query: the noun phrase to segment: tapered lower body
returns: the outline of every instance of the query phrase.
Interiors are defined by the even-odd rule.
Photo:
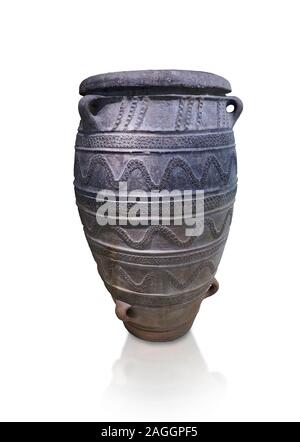
[[[124,325],[128,331],[137,337],[145,340],[158,342],[174,340],[182,336],[188,332],[191,327],[198,312],[202,301],[206,298],[216,293],[219,287],[217,280],[214,279],[208,290],[203,294],[189,302],[183,304],[163,306],[161,307],[132,306],[122,301],[115,300],[116,306],[116,314],[118,318],[124,322]]]

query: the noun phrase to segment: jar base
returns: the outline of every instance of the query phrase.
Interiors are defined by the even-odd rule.
[[[116,306],[115,311],[118,318],[123,321],[125,328],[133,335],[141,339],[149,341],[158,342],[171,341],[181,337],[189,331],[195,319],[203,300],[217,292],[219,287],[217,280],[214,277],[207,290],[201,295],[189,303],[157,307],[148,307],[135,305],[133,306],[123,301],[114,298]]]
[[[128,332],[129,332],[136,337],[143,340],[155,342],[163,342],[172,341],[181,337],[189,331],[192,326],[194,319],[186,323],[182,324],[174,329],[166,330],[160,331],[162,330],[157,330],[145,329],[138,327],[128,323],[124,323],[124,325]]]

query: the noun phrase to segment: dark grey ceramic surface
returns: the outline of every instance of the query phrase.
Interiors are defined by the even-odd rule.
[[[75,168],[75,187],[77,203],[87,239],[98,267],[99,272],[116,303],[117,313],[131,332],[146,339],[157,340],[172,339],[184,333],[190,327],[203,299],[216,291],[215,274],[222,255],[231,222],[237,181],[235,142],[232,129],[242,110],[242,103],[238,98],[225,95],[232,90],[227,80],[213,74],[199,72],[175,71],[141,71],[106,74],[88,78],[79,86],[83,97],[78,105],[81,119],[76,141]],[[95,199],[97,191],[101,189],[117,190],[119,181],[126,181],[129,191],[142,189],[148,192],[152,190],[205,190],[205,226],[203,235],[196,237],[185,237],[185,226],[98,226],[95,215],[99,205]],[[226,112],[230,103],[235,108],[232,113]]]

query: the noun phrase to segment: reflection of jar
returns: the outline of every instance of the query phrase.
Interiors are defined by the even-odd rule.
[[[238,98],[224,95],[231,90],[228,82],[221,77],[208,73],[188,71],[138,71],[107,74],[91,77],[81,83],[80,92],[83,96],[79,104],[81,120],[76,141],[75,170],[75,186],[77,203],[87,239],[98,266],[99,272],[116,303],[116,312],[129,331],[142,338],[152,340],[168,340],[183,335],[191,326],[203,299],[212,294],[219,288],[214,278],[228,234],[237,184],[235,144],[232,128],[242,110],[242,103]],[[160,207],[155,224],[152,214],[153,203],[150,192],[175,191],[190,191],[192,208],[197,204],[197,191],[204,190],[204,211],[203,232],[198,236],[186,236],[186,225],[175,225],[175,199],[171,199],[170,216],[166,223]],[[120,183],[125,184],[128,192],[134,192],[143,202],[145,211],[140,213],[151,215],[143,224],[132,225],[132,202],[125,205],[126,225],[119,223],[124,214],[123,202],[111,196],[118,193]],[[108,198],[115,207],[112,218],[115,225],[99,225],[95,216],[107,201],[96,201],[97,191],[108,190]]]
[[[110,421],[120,415],[125,422],[133,419],[160,421],[158,419],[183,421],[192,419],[196,422],[209,416],[211,408],[215,410],[221,402],[226,391],[227,383],[223,374],[214,371],[208,366],[199,349],[192,333],[188,333],[181,339],[173,342],[158,344],[144,342],[136,339],[132,336],[128,336],[121,353],[113,365],[111,380],[102,397],[101,408],[104,414],[103,419]]]

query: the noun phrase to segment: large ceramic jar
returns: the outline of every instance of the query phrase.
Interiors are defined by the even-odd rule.
[[[216,292],[218,287],[215,275],[227,238],[231,221],[237,184],[237,169],[234,134],[232,129],[242,110],[242,103],[238,98],[225,95],[231,91],[230,82],[219,76],[208,73],[191,71],[161,70],[109,73],[88,78],[81,83],[79,109],[81,119],[76,140],[75,167],[75,189],[77,203],[85,234],[100,274],[116,305],[116,313],[131,333],[147,340],[170,340],[185,334],[192,325],[202,300]],[[160,207],[156,222],[150,219],[141,224],[121,222],[122,197],[115,199],[114,222],[100,225],[97,216],[100,207],[109,200],[97,197],[98,192],[105,189],[108,195],[119,192],[119,183],[125,183],[128,192],[146,194],[149,198],[143,203],[149,208],[153,202],[150,197],[152,193],[163,191],[192,191],[192,205],[196,205],[197,191],[204,191],[204,212],[203,231],[197,236],[186,236],[186,225],[177,225],[171,204],[170,221],[166,223]],[[125,209],[128,219],[133,203],[129,202]]]

